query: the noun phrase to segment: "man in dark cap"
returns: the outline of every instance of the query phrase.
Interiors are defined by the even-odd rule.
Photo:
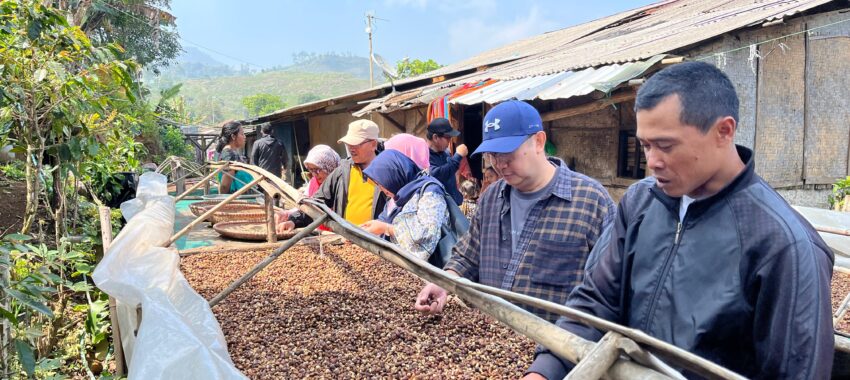
[[[427,130],[427,137],[430,148],[430,175],[438,179],[444,186],[448,192],[458,205],[462,204],[463,198],[457,186],[456,173],[463,158],[468,155],[468,148],[463,144],[457,146],[455,155],[451,155],[448,149],[453,138],[458,136],[460,132],[452,128],[449,120],[442,118],[436,118],[429,123]]]

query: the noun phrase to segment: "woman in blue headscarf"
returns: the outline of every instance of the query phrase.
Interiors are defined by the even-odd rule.
[[[441,237],[441,227],[449,221],[444,187],[438,180],[424,173],[410,158],[395,150],[386,150],[379,154],[364,171],[364,176],[375,183],[388,197],[394,200],[394,206],[388,205],[378,219],[369,221],[359,226],[374,234],[386,236],[407,251],[425,260],[434,252]]]

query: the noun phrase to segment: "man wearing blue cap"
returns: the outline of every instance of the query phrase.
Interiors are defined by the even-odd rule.
[[[561,159],[545,156],[546,136],[539,113],[529,104],[519,101],[509,101],[497,105],[486,114],[483,125],[483,142],[473,154],[484,153],[503,179],[490,186],[481,198],[478,211],[472,219],[469,232],[460,239],[445,270],[473,281],[563,304],[573,287],[582,282],[586,258],[604,229],[611,222],[615,212],[614,204],[608,193],[600,183],[584,175],[569,170]],[[433,314],[441,312],[447,298],[446,290],[429,283],[417,297],[415,308],[422,312]],[[554,323],[557,315],[533,308],[526,309]]]

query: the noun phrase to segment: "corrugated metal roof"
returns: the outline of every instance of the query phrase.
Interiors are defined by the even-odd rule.
[[[449,101],[453,103],[469,105],[483,103],[495,104],[510,99],[528,100],[541,99],[545,100],[558,99],[563,99],[590,94],[595,91],[606,92],[623,83],[643,73],[665,56],[659,55],[647,61],[608,65],[597,68],[589,68],[577,71],[569,71],[560,73],[502,81]]]
[[[675,54],[681,50],[733,31],[795,15],[837,0],[668,0],[579,25],[535,36],[482,53],[465,60],[416,77],[395,82],[397,87],[423,80],[486,67],[482,70],[466,75],[478,78],[506,80],[552,75],[589,68],[614,65],[647,60],[659,54]],[[320,101],[283,110],[265,117],[298,114],[322,105]],[[372,91],[389,89],[389,85],[381,86],[336,98],[362,98]],[[443,83],[451,86],[472,81],[458,78]],[[557,97],[570,95],[568,93],[543,93],[542,97]],[[427,92],[423,90],[423,94],[405,102],[409,104],[424,97]],[[563,85],[571,91],[579,91],[577,87]],[[435,88],[433,84],[419,88]]]
[[[737,0],[719,1],[697,0],[678,0],[658,4],[643,9],[642,13],[625,22],[593,33],[568,43],[492,69],[492,77],[498,79],[510,79],[549,74],[579,69],[647,59],[657,54],[668,53],[699,43],[735,30],[796,14],[833,1],[829,0]],[[539,43],[547,44],[545,39]]]

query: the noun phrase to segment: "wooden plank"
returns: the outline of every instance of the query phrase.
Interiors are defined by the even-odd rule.
[[[798,35],[784,39],[781,43],[759,45],[760,58],[758,79],[757,126],[755,140],[755,158],[756,170],[772,187],[782,187],[803,182],[803,141],[805,137],[805,35]],[[801,30],[805,26],[801,24],[785,31],[790,32]]]
[[[126,374],[125,369],[125,362],[117,312],[117,302],[112,296],[108,296],[108,303],[110,318],[114,351],[115,369],[115,375],[122,376]],[[112,243],[113,233],[111,223],[111,208],[104,206],[98,206],[99,218],[101,230],[102,244],[104,253],[108,251]]]
[[[388,114],[386,114],[378,112],[373,112],[374,115],[378,115],[384,120],[399,130],[399,132],[405,132],[406,129],[403,125],[393,118]]]
[[[636,91],[632,90],[613,95],[609,98],[604,99],[591,103],[575,107],[547,112],[541,115],[542,120],[545,122],[572,117],[601,110],[614,104],[620,103],[636,99]]]

